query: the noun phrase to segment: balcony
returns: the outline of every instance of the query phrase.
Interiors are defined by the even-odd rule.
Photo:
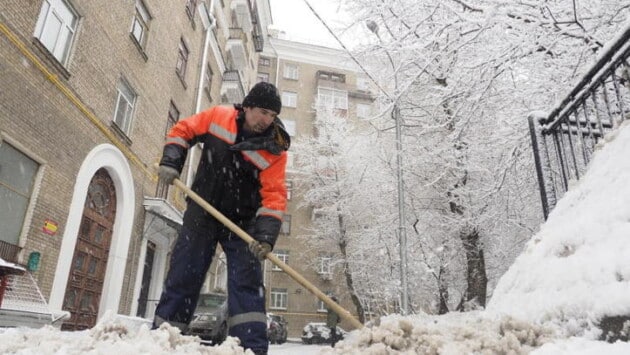
[[[245,46],[245,43],[247,40],[245,33],[241,28],[229,28],[229,34],[228,39],[226,45],[226,49],[228,56],[228,60],[230,64],[231,69],[238,70],[245,68],[247,64],[248,52]]]
[[[252,21],[252,17],[250,13],[249,0],[233,0],[231,4],[232,23],[246,32],[250,32],[253,26]]]
[[[238,71],[234,70],[228,70],[223,73],[221,89],[221,99],[222,103],[229,103],[233,104],[242,102],[244,98],[244,94],[243,82]]]

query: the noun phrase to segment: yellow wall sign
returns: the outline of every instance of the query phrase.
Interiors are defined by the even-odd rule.
[[[44,223],[43,230],[44,233],[50,235],[54,235],[56,232],[58,228],[58,226],[57,222],[50,220],[46,219]]]

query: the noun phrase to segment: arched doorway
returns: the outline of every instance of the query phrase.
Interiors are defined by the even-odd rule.
[[[71,318],[63,324],[62,330],[80,330],[93,327],[96,323],[107,263],[116,211],[116,195],[113,181],[105,169],[101,168],[96,172],[89,185],[70,272],[63,302],[63,309],[71,313]]]

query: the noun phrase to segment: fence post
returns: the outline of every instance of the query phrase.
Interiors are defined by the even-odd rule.
[[[534,156],[534,161],[536,169],[537,177],[541,199],[543,211],[544,218],[546,221],[549,214],[549,209],[546,189],[542,165],[540,155],[540,151],[538,141],[538,132],[535,121],[537,121],[541,118],[539,114],[531,113],[528,117],[528,119],[532,149]]]

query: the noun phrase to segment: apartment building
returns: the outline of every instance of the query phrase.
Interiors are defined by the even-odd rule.
[[[156,183],[154,166],[160,158],[166,131],[178,120],[211,105],[241,102],[248,88],[255,82],[258,59],[264,40],[258,8],[269,14],[268,1],[240,0],[187,0],[173,1],[151,0],[109,1],[70,0],[3,0],[0,10],[0,257],[6,261],[27,266],[52,311],[68,310],[72,317],[64,323],[64,329],[84,329],[92,326],[108,310],[122,314],[151,318],[161,291],[171,246],[180,226],[184,200],[181,194]],[[192,175],[187,168],[181,178],[189,181]],[[6,297],[2,307],[11,307]]]
[[[315,116],[314,106],[317,101],[329,103],[346,118],[358,124],[372,114],[373,97],[367,76],[362,75],[358,67],[344,51],[320,46],[290,41],[279,38],[278,33],[270,33],[269,41],[259,59],[257,69],[257,80],[273,82],[282,94],[283,107],[280,117],[294,140],[314,134],[313,123]],[[300,235],[304,234],[311,223],[312,208],[299,208],[301,192],[294,188],[296,179],[300,179],[299,158],[290,148],[287,181],[289,193],[288,211],[274,253],[323,292],[337,297],[341,305],[352,313],[356,311],[348,294],[343,269],[330,265],[335,248],[324,247],[320,250],[306,249]],[[325,321],[326,306],[307,290],[302,287],[279,268],[266,261],[265,270],[265,281],[267,292],[268,311],[286,316],[289,324],[289,336],[300,336],[303,327],[309,322]],[[341,326],[351,330],[351,325],[342,321]]]

